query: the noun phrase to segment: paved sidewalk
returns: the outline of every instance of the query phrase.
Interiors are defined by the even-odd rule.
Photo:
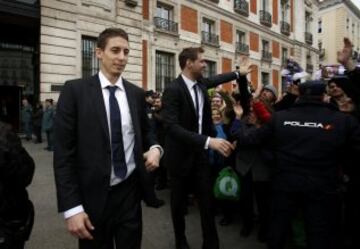
[[[77,249],[77,241],[65,231],[65,226],[62,216],[57,213],[54,179],[52,161],[52,153],[44,150],[45,143],[39,144],[34,144],[29,142],[23,141],[25,147],[33,157],[36,163],[36,170],[32,185],[29,188],[30,197],[34,203],[36,215],[34,227],[31,238],[26,247],[28,249]],[[154,209],[143,206],[143,219],[144,221],[142,249],[175,249],[174,243],[172,226],[170,218],[169,197],[169,191],[166,190],[158,192],[159,197],[166,201],[166,205],[159,209]],[[235,224],[224,227],[218,226],[221,249],[265,249],[264,245],[257,242],[254,235],[248,239],[244,239],[239,236],[240,224]],[[196,207],[190,207],[187,217],[187,236],[191,249],[201,249],[201,235],[199,214]]]

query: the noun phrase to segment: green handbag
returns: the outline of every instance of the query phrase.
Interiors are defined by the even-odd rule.
[[[223,200],[232,200],[236,201],[239,200],[240,196],[240,181],[235,171],[230,167],[226,167],[220,171],[215,183],[214,188],[214,195],[216,199]]]

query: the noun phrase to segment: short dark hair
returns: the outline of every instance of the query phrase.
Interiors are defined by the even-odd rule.
[[[109,38],[117,37],[121,37],[127,41],[129,41],[128,34],[123,29],[119,28],[108,28],[101,32],[97,40],[97,47],[101,49],[105,49],[107,43]]]
[[[180,54],[179,55],[179,60],[180,68],[183,70],[185,68],[187,60],[190,59],[188,60],[194,61],[198,58],[198,54],[200,53],[204,53],[204,49],[201,47],[187,47],[189,48],[184,48]]]

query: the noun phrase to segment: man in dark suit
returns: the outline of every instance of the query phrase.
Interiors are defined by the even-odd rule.
[[[182,72],[177,79],[174,80],[165,91],[163,97],[163,107],[162,114],[165,126],[166,137],[165,142],[166,153],[165,154],[165,164],[168,166],[171,183],[171,210],[177,249],[188,249],[189,246],[185,236],[185,228],[184,211],[186,208],[188,188],[190,184],[194,187],[193,191],[198,197],[203,235],[203,249],[219,249],[219,243],[213,213],[212,186],[211,171],[208,161],[208,149],[212,149],[227,157],[230,154],[233,148],[232,144],[223,139],[213,138],[213,132],[210,102],[207,93],[207,89],[214,87],[222,83],[231,81],[237,78],[237,73],[229,73],[220,75],[207,79],[202,78],[202,74],[206,67],[206,63],[203,57],[203,48],[186,48],[179,54],[179,62]]]
[[[123,30],[116,28],[110,28],[103,31],[98,38],[96,54],[101,63],[99,73],[89,78],[70,81],[66,82],[58,102],[55,123],[55,138],[54,165],[59,211],[64,213],[68,231],[79,239],[79,249],[100,249],[118,248],[127,249],[138,249],[141,245],[141,237],[142,225],[140,199],[143,193],[145,199],[148,188],[148,172],[158,167],[162,148],[156,144],[155,136],[150,127],[149,122],[145,109],[145,95],[143,90],[127,81],[121,75],[127,63],[129,52],[128,34]]]

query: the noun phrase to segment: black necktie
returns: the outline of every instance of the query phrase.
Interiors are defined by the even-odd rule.
[[[120,109],[117,100],[115,96],[115,91],[117,90],[117,86],[107,86],[110,93],[109,99],[110,115],[111,139],[112,157],[112,161],[114,169],[114,175],[120,178],[124,179],[127,173],[127,168],[124,149],[122,132],[121,115]]]
[[[199,99],[197,89],[198,88],[197,83],[193,86],[193,88],[195,95],[195,108],[197,120],[199,117]]]

